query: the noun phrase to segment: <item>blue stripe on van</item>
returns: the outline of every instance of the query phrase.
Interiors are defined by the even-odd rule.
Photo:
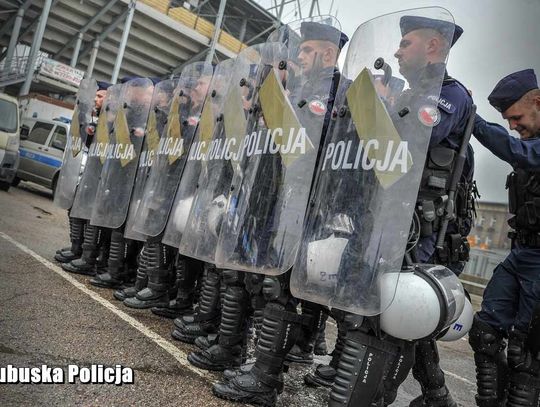
[[[20,156],[32,160],[37,161],[42,163],[56,168],[60,168],[62,164],[62,161],[52,157],[36,153],[23,148],[19,148]]]

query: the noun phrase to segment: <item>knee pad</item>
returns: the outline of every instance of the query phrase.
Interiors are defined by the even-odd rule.
[[[508,366],[513,370],[517,371],[531,373],[529,374],[540,376],[540,361],[536,360],[536,355],[534,355],[528,345],[528,334],[517,329],[513,329],[509,334],[508,348],[507,353]]]
[[[250,273],[246,273],[245,277],[244,278],[246,289],[251,295],[257,295],[262,293],[263,282],[265,277],[263,276],[265,275]]]
[[[228,286],[237,285],[243,282],[243,272],[236,271],[234,270],[233,270],[226,269],[222,270],[222,275],[223,283]]]
[[[275,277],[265,277],[263,283],[262,291],[264,297],[266,301],[274,301],[278,299],[281,295],[283,288],[280,281]]]
[[[477,315],[475,315],[471,329],[469,332],[469,343],[474,352],[494,356],[503,351],[505,347],[503,335],[488,324],[480,320]]]

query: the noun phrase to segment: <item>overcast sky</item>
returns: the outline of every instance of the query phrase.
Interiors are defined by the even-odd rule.
[[[464,34],[452,49],[449,59],[448,68],[449,74],[462,82],[471,90],[479,112],[486,120],[500,123],[507,128],[507,123],[502,120],[499,113],[488,104],[487,97],[497,82],[504,76],[512,72],[527,68],[534,68],[540,79],[540,0],[406,0],[319,0],[321,14],[327,14],[332,5],[332,15],[336,12],[344,32],[350,37],[359,25],[380,15],[410,8],[434,6],[440,6],[449,10],[457,23],[464,29]],[[497,158],[474,140],[476,167],[475,175],[483,201],[507,202],[507,195],[504,187],[507,175],[512,168]],[[285,7],[284,21],[288,22],[300,17],[294,7],[289,5]],[[303,5],[303,17],[307,16],[311,0],[300,0]],[[258,0],[261,5],[269,6],[269,0]]]

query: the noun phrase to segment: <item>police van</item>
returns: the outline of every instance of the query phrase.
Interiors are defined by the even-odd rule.
[[[19,150],[20,154],[20,164],[13,185],[16,186],[21,181],[30,181],[51,189],[54,192],[62,162],[70,126],[70,120],[64,117],[57,119],[49,120],[34,118],[24,118],[22,121],[20,146]]]
[[[19,159],[19,109],[18,100],[3,93],[0,93],[0,189],[7,191],[15,175]]]

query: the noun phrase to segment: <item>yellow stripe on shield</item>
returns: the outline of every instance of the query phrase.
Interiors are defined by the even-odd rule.
[[[210,146],[210,143],[212,139],[215,126],[215,120],[213,112],[213,103],[212,99],[208,97],[205,102],[201,115],[199,124],[200,128],[199,131],[199,135],[200,141],[205,142],[201,146],[200,151],[204,154],[206,154]]]
[[[159,141],[160,137],[157,128],[157,122],[155,110],[151,109],[149,115],[147,124],[146,141],[148,148],[148,154],[152,154],[156,152],[159,145]]]
[[[278,146],[286,146],[291,142],[290,137],[298,137],[300,131],[302,126],[297,116],[275,71],[272,69],[264,81],[260,89],[259,97],[264,118],[269,130],[276,136],[273,138]],[[287,166],[294,162],[299,156],[305,154],[307,150],[313,148],[312,143],[305,143],[305,151],[297,152],[299,149],[293,149],[288,153],[284,153],[282,148],[279,149],[284,165]]]
[[[125,109],[122,107],[118,110],[115,122],[115,129],[116,143],[118,147],[118,154],[121,158],[120,157],[120,162],[122,167],[126,166],[129,162],[133,161],[136,157],[129,133],[129,129],[127,121]]]
[[[384,104],[376,92],[372,76],[368,69],[364,68],[349,88],[346,94],[351,115],[364,151],[371,162],[368,166],[373,169],[382,187],[386,189],[392,185],[408,172],[412,165],[412,159],[410,153],[401,151],[401,154],[406,154],[406,159],[403,159],[403,165],[392,165],[384,166],[379,164],[387,161],[387,156],[398,155],[403,146],[402,140]]]
[[[230,87],[224,106],[224,121],[225,133],[227,140],[235,139],[235,144],[230,144],[229,152],[233,157],[236,156],[242,145],[242,140],[244,139],[247,126],[247,119],[246,119],[242,101],[242,97],[240,93],[240,87],[234,85]]]
[[[106,109],[102,109],[99,116],[96,131],[96,135],[95,135],[97,142],[100,146],[99,150],[100,154],[99,157],[102,164],[105,162],[105,153],[106,149],[105,146],[109,143],[107,119],[107,114]]]
[[[79,110],[78,105],[74,111],[70,128],[71,136],[71,148],[72,154],[74,158],[79,154],[82,148],[82,144],[80,134]]]
[[[176,95],[171,103],[171,107],[169,112],[167,126],[167,132],[166,134],[167,138],[171,140],[169,145],[175,146],[179,145],[182,137],[181,131],[180,116],[180,110],[179,112],[180,104],[179,95]],[[174,149],[172,153],[168,155],[168,161],[171,166],[184,152],[183,146],[181,149]]]

